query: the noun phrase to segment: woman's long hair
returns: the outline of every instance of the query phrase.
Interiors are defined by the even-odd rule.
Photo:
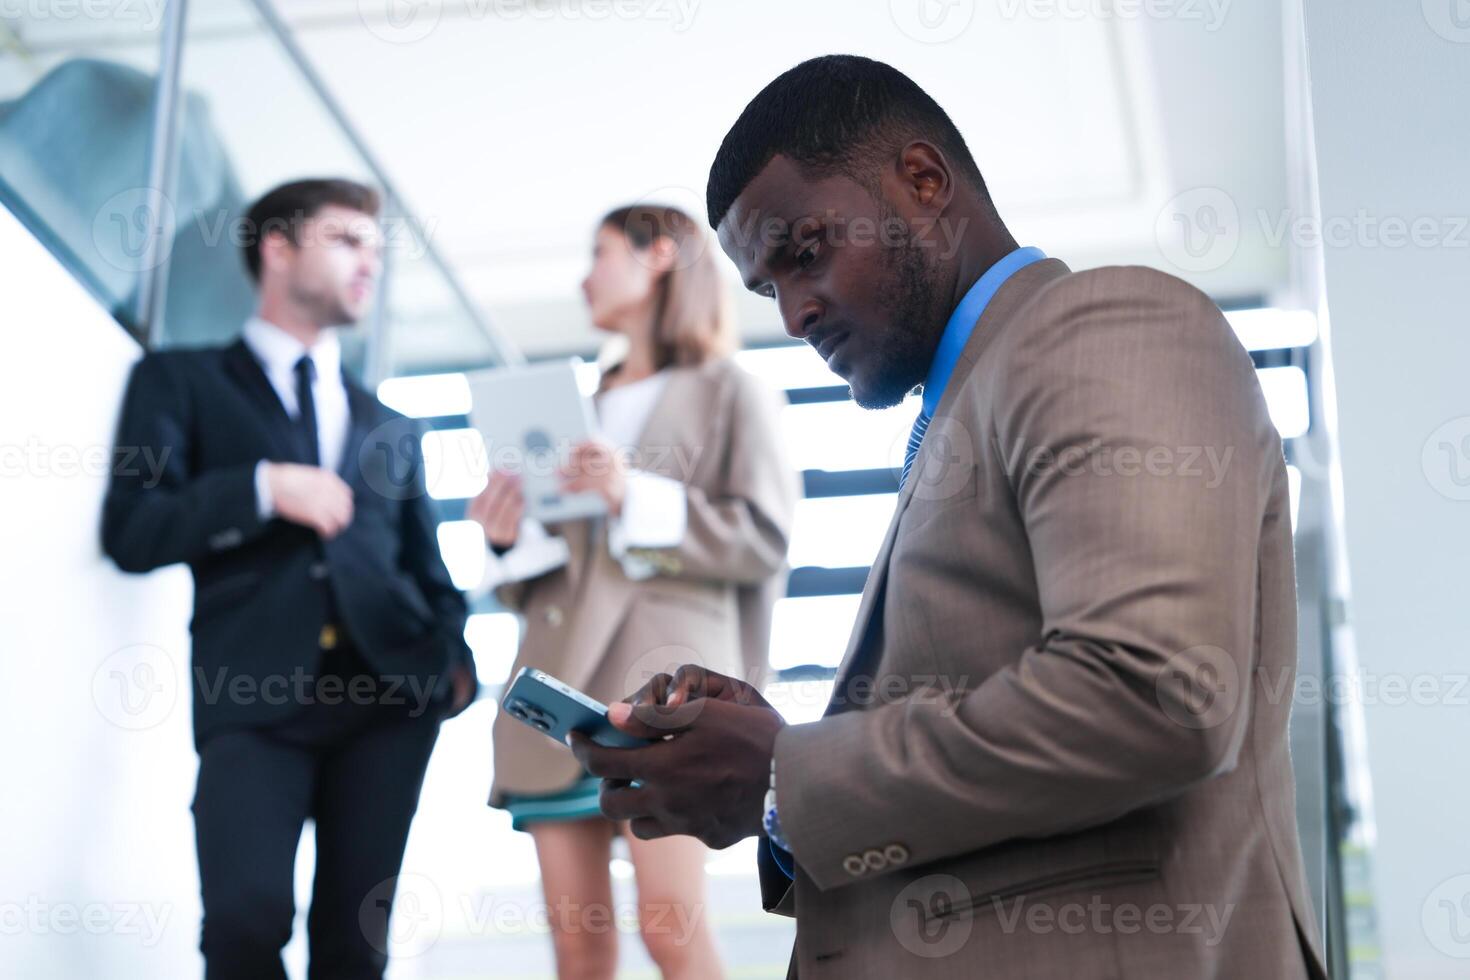
[[[739,345],[730,291],[719,271],[709,248],[709,240],[700,225],[684,212],[671,206],[638,204],[614,209],[604,217],[602,225],[622,232],[637,250],[646,250],[661,238],[674,243],[674,262],[655,284],[653,335],[656,368],[697,365],[735,352]]]

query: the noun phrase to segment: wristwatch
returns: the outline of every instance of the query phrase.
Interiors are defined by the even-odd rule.
[[[777,810],[775,775],[775,760],[773,756],[771,767],[770,784],[764,799],[763,828],[767,836],[774,845],[784,851],[790,853],[791,849],[782,831]]]

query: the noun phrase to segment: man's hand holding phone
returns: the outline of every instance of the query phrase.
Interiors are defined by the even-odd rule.
[[[672,675],[660,674],[624,702],[609,706],[608,719],[616,728],[634,737],[652,740],[648,746],[620,749],[601,746],[575,733],[569,740],[575,755],[586,770],[604,779],[600,803],[605,817],[628,821],[635,836],[645,839],[680,834],[696,837],[712,848],[722,848],[762,831],[762,814],[776,738],[786,722],[752,684],[688,664]]]

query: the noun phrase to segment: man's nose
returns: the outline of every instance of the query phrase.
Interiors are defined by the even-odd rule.
[[[792,338],[798,340],[805,340],[811,333],[820,321],[822,313],[820,304],[813,300],[808,300],[790,314],[783,316],[785,331]]]

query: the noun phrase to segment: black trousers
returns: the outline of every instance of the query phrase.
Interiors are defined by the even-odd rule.
[[[285,980],[280,952],[291,936],[294,913],[294,865],[304,821],[315,821],[316,865],[307,926],[311,980],[378,980],[386,968],[388,915],[407,837],[440,721],[438,705],[383,703],[397,698],[361,697],[364,688],[339,700],[323,685],[327,697],[308,696],[298,712],[281,725],[215,733],[199,747],[200,765],[193,808],[204,915],[201,940],[208,980]],[[350,680],[368,669],[348,647],[327,653],[321,673]]]

